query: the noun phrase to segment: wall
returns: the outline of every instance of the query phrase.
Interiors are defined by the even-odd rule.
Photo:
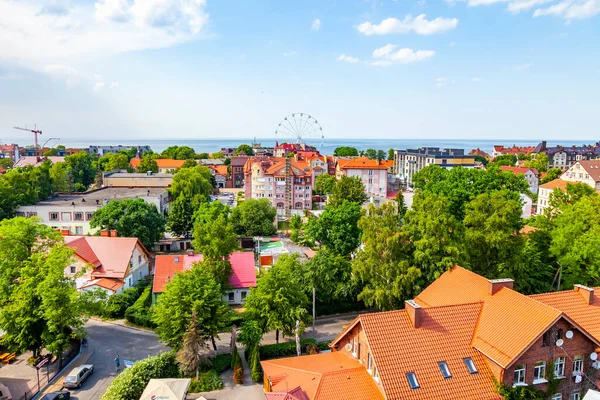
[[[595,181],[589,174],[581,165],[578,161],[577,163],[570,167],[566,172],[561,175],[560,179],[570,182],[577,182],[586,184],[595,189],[600,189],[600,183],[597,184]]]
[[[148,257],[146,253],[142,250],[139,243],[134,250],[132,254],[130,265],[129,276],[125,276],[124,289],[135,286],[138,281],[149,274],[148,265]],[[141,264],[139,261],[139,257],[141,257]]]
[[[228,291],[223,297],[223,301],[227,301],[229,305],[240,305],[244,303],[245,303],[245,299],[246,298],[242,299],[242,293],[245,292],[246,296],[250,293],[250,289],[248,288],[243,288],[239,289],[233,289]],[[233,300],[229,300],[229,294],[233,292]]]
[[[125,174],[121,174],[118,176],[105,175],[103,179],[103,186],[108,187],[167,187],[172,184],[173,176],[155,176],[155,175],[140,177],[130,177]]]
[[[69,203],[65,205],[34,205],[22,206],[17,209],[17,214],[22,213],[26,216],[30,216],[30,213],[35,213],[40,218],[42,223],[53,228],[60,229],[66,229],[70,230],[71,234],[83,235],[94,234],[98,229],[91,228],[89,224],[89,219],[86,218],[86,213],[94,212],[102,206],[92,205],[82,206],[80,205],[74,206]],[[76,212],[83,212],[84,221],[75,221],[73,213]],[[49,214],[51,212],[59,212],[59,221],[51,221]],[[70,213],[70,221],[63,220],[63,213]]]

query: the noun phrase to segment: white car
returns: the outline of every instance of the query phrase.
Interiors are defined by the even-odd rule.
[[[81,387],[82,383],[93,373],[93,365],[89,364],[85,364],[78,367],[75,367],[65,378],[63,382],[63,387],[68,388],[77,388]]]

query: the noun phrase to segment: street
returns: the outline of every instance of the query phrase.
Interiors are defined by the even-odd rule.
[[[83,385],[81,389],[71,390],[71,399],[78,400],[95,400],[100,398],[116,375],[114,358],[118,353],[121,361],[121,371],[124,367],[123,360],[136,361],[166,350],[165,346],[161,344],[153,333],[138,330],[90,319],[85,326],[89,334],[88,339],[88,349],[94,353],[85,364],[94,364],[94,372]]]

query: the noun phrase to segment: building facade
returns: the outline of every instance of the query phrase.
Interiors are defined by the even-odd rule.
[[[530,192],[534,194],[538,194],[539,184],[539,175],[538,170],[534,168],[524,167],[500,166],[501,170],[508,172],[512,172],[516,174],[523,174],[528,184]]]
[[[475,155],[465,155],[464,149],[445,149],[441,150],[436,147],[426,147],[417,149],[395,150],[394,155],[394,165],[393,170],[394,174],[401,178],[405,185],[412,186],[413,178],[414,174],[420,171],[427,166],[432,165],[438,165],[443,168],[450,169],[456,167],[475,168]]]
[[[568,169],[576,163],[580,161],[596,159],[600,157],[600,141],[593,145],[581,146],[572,146],[568,147],[562,146],[547,146],[547,141],[543,141],[534,148],[533,155],[538,154],[543,152],[547,154],[550,168],[559,168],[563,170]]]
[[[506,155],[510,155],[517,156],[521,154],[527,155],[533,153],[536,147],[534,146],[522,146],[522,147],[514,145],[511,147],[506,147],[502,145],[496,145],[493,147],[492,160],[499,156]]]
[[[539,186],[538,199],[536,213],[539,214],[544,214],[550,205],[550,196],[554,190],[558,189],[559,190],[566,191],[567,181],[560,179],[556,179],[546,183]]]
[[[113,171],[109,172],[103,173],[103,187],[161,187],[165,188],[171,186],[173,178],[173,174],[158,173],[156,174],[150,171],[146,173],[130,173],[118,171]]]
[[[336,176],[339,180],[342,176],[355,177],[360,179],[364,186],[366,194],[371,197],[376,197],[382,199],[386,199],[388,188],[388,168],[387,163],[375,159],[373,160],[363,157],[356,157],[358,158],[338,159],[336,165]]]
[[[566,181],[573,183],[583,183],[597,190],[600,190],[600,160],[585,160],[576,162],[561,175],[560,179]]]

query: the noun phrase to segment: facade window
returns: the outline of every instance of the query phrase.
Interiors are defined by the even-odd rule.
[[[357,338],[355,337],[353,338],[352,347],[352,354],[356,359],[357,355],[357,347],[358,349],[357,342]]]
[[[138,265],[141,265],[142,263],[142,256],[140,255],[138,255]]]
[[[414,390],[420,388],[416,376],[416,374],[412,372],[408,373],[406,375],[410,388]]]
[[[50,221],[58,221],[59,219],[59,213],[57,212],[51,212],[50,211],[49,216]]]
[[[61,215],[61,220],[64,221],[71,221],[71,213],[69,212],[62,212]]]
[[[368,173],[369,176],[372,176],[373,174],[373,170],[369,170]]]
[[[74,215],[74,220],[77,221],[83,221],[83,213],[81,212],[75,212]]]
[[[572,392],[570,396],[570,400],[581,400],[581,396],[579,392]]]
[[[247,296],[247,292],[246,291],[242,291],[241,294],[241,300],[245,300],[246,296]]]
[[[583,355],[576,355],[574,359],[573,370],[573,375],[577,375],[582,373],[583,369]]]
[[[74,266],[70,266],[70,272],[71,274],[75,274],[76,272],[76,267]]]
[[[468,370],[471,374],[477,373],[478,371],[472,359],[473,358],[464,358],[463,360]]]
[[[83,235],[83,227],[79,226],[77,226],[76,225],[75,230],[76,235]]]
[[[517,365],[514,370],[514,385],[523,385],[525,382],[526,365]]]
[[[564,377],[565,365],[565,359],[564,357],[560,357],[555,360],[554,369],[554,377],[559,378]]]
[[[368,353],[367,360],[367,371],[370,373],[372,373],[373,367],[373,358],[371,354],[372,353]]]
[[[442,362],[438,362],[438,365],[444,378],[451,378],[452,376],[449,369],[447,363],[444,361],[440,361]]]
[[[30,217],[37,216],[37,212],[27,212],[27,217]]]
[[[534,372],[534,376],[533,383],[537,383],[535,382],[540,381],[546,382],[545,378],[546,372],[546,362],[544,361],[539,361],[535,363]]]
[[[228,300],[230,301],[234,301],[234,292],[229,292],[228,295]]]
[[[552,400],[562,400],[562,394],[558,393],[559,394],[554,394],[551,399]]]

